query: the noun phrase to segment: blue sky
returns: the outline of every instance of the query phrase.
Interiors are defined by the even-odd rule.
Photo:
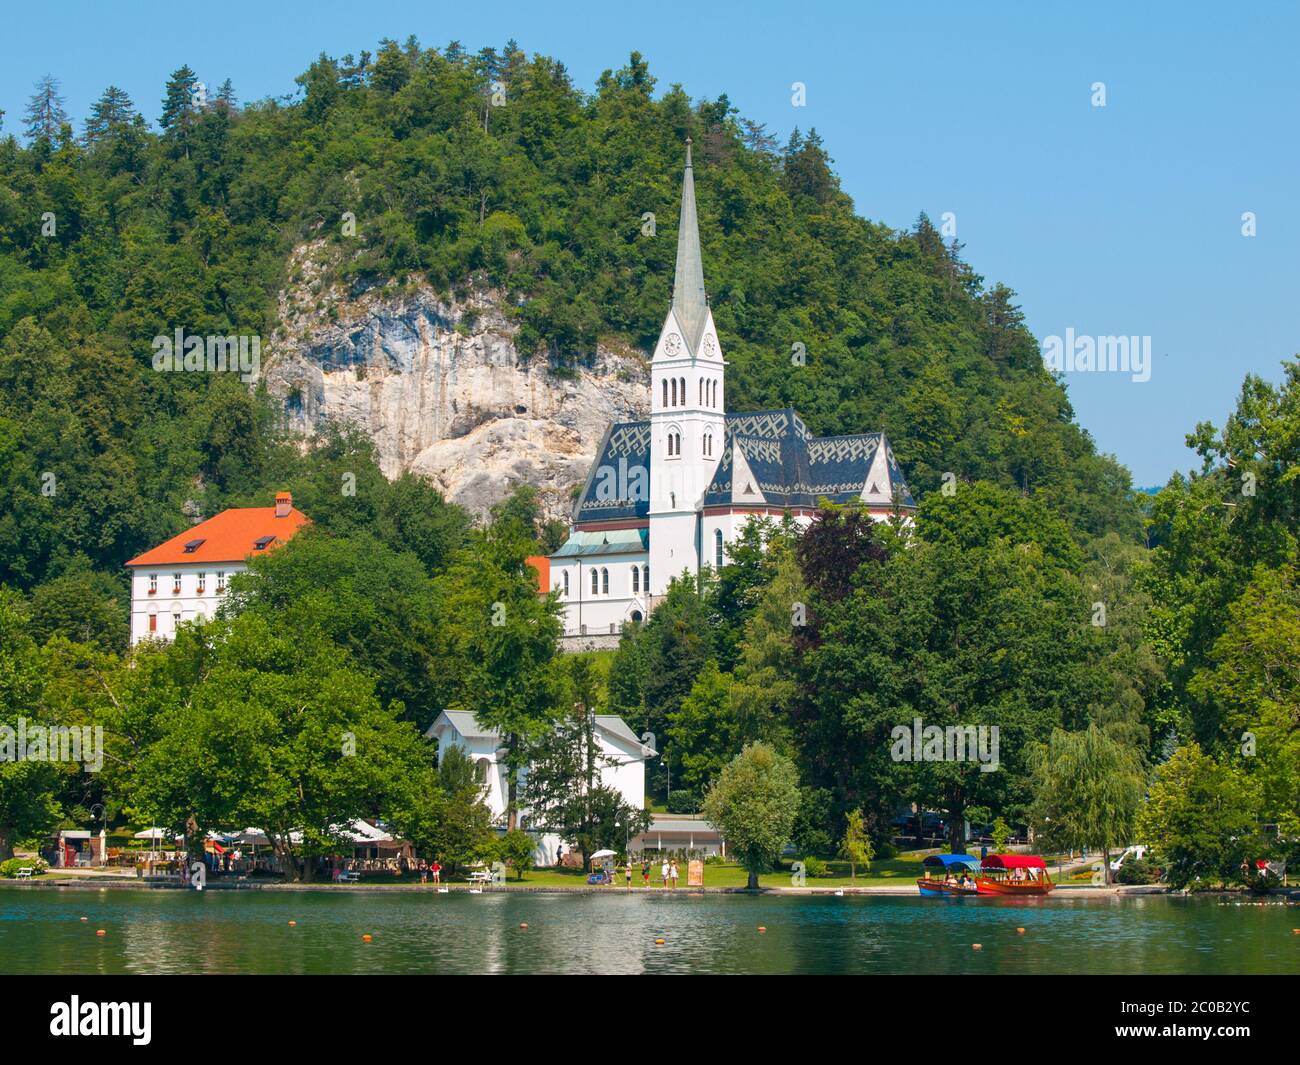
[[[1036,2],[818,3],[543,3],[331,2],[226,2],[205,7],[143,0],[116,6],[97,1],[17,6],[4,13],[0,53],[0,105],[13,132],[35,80],[47,71],[58,77],[77,125],[105,85],[115,82],[155,121],[166,75],[188,62],[210,86],[230,76],[242,101],[286,93],[317,53],[356,54],[386,36],[440,46],[455,38],[472,50],[516,38],[523,49],[559,57],[582,89],[639,49],[663,88],[677,81],[696,99],[726,92],[735,106],[785,139],[793,127],[817,127],[860,214],[896,227],[908,226],[923,209],[937,222],[952,211],[966,258],[980,275],[1014,288],[1035,335],[1151,336],[1154,355],[1151,380],[1139,384],[1123,374],[1074,373],[1066,381],[1080,422],[1146,486],[1196,464],[1182,439],[1200,419],[1222,423],[1247,372],[1280,379],[1279,362],[1297,352],[1300,142],[1298,134],[1300,7],[1282,2],[1253,4],[1088,2],[1050,11]],[[806,107],[791,106],[791,84],[807,85]],[[1242,213],[1255,213],[1257,236],[1242,236]],[[1105,84],[1106,107],[1092,107],[1093,83]]]

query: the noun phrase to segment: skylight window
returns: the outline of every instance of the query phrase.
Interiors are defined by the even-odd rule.
[[[254,543],[254,548],[257,550],[263,550],[273,542],[277,538],[273,535],[266,535],[258,538]]]
[[[184,546],[184,553],[194,553],[205,542],[205,538],[198,538],[187,542]]]

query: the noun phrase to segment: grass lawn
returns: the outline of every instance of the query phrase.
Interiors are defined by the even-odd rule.
[[[917,856],[874,861],[869,868],[859,866],[856,882],[850,879],[848,862],[828,862],[831,877],[806,877],[805,886],[835,888],[839,887],[907,884],[921,875],[921,857]],[[507,879],[508,884],[538,887],[581,886],[586,884],[585,874],[577,870],[547,869],[530,870],[521,882],[511,874]],[[745,887],[748,880],[746,870],[734,863],[704,863],[704,887]],[[760,885],[764,887],[792,887],[790,862],[783,862],[780,870],[760,876]],[[651,890],[662,890],[658,861],[651,863]],[[679,863],[678,889],[686,887],[686,863]],[[640,865],[634,868],[633,887],[637,890],[645,890],[641,886]],[[611,890],[626,890],[621,869]]]

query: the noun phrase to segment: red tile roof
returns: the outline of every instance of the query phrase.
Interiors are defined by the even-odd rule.
[[[525,563],[533,568],[537,574],[538,579],[539,593],[544,595],[550,591],[550,559],[545,556],[529,556],[525,559]]]
[[[254,542],[265,535],[277,538],[273,544],[287,542],[310,519],[291,505],[286,516],[276,518],[276,507],[235,508],[226,510],[196,525],[126,563],[127,566],[159,566],[181,563],[241,562],[257,552]],[[185,552],[185,544],[198,539],[205,541],[192,552]]]

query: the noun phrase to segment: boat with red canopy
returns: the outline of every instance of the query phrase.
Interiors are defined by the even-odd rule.
[[[981,895],[1016,896],[1038,896],[1047,894],[1056,886],[1051,880],[1045,861],[1037,855],[1011,854],[991,854],[983,859],[979,874],[976,878],[976,890]]]

